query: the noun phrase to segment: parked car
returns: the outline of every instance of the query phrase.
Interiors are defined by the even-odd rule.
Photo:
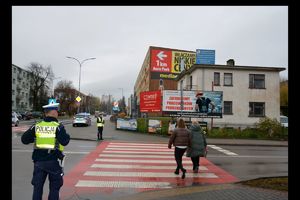
[[[288,128],[288,117],[286,116],[281,115],[280,118],[280,122],[282,126]]]
[[[79,113],[75,115],[73,119],[73,127],[78,126],[89,126],[91,125],[91,121],[90,114],[88,113]]]
[[[19,120],[16,112],[12,112],[12,126],[13,126],[17,127],[19,124]]]
[[[28,111],[26,113],[25,111],[23,118],[24,120],[28,120],[33,119],[32,113]]]
[[[34,118],[38,118],[42,119],[43,117],[43,112],[39,111],[33,111],[31,112],[32,114],[33,119]]]

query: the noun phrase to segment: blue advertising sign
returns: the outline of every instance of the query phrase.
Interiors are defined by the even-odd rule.
[[[196,49],[196,64],[215,64],[215,50],[198,49]]]

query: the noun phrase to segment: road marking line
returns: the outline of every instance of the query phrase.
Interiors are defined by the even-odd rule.
[[[131,162],[136,163],[160,163],[158,164],[167,163],[175,163],[177,162],[173,159],[174,160],[140,160],[124,159],[110,159],[98,158],[94,161],[103,162],[126,162],[126,163],[128,162],[133,163]],[[183,163],[189,164],[192,162],[189,160],[183,160]]]
[[[141,151],[139,150],[150,151],[155,151],[153,152],[157,151],[162,152],[160,151],[169,152],[174,152],[174,150],[169,149],[166,147],[165,149],[149,148],[109,148],[109,147],[105,149],[110,150],[137,150]]]
[[[156,166],[150,165],[152,166],[140,165],[129,165],[107,164],[92,164],[91,167],[94,168],[106,168],[111,169],[115,168],[120,169],[172,169],[173,171],[174,166]],[[208,170],[207,167],[203,166],[201,166],[200,165],[199,170],[204,171]],[[192,169],[192,166],[185,166],[186,169]]]
[[[145,146],[133,145],[125,145],[127,146],[123,145],[108,145],[107,148],[126,148],[124,149],[129,148],[145,148]],[[167,149],[167,145],[166,144],[163,146],[146,146],[146,148],[152,148],[156,149],[160,148],[163,149]]]
[[[210,147],[223,153],[227,155],[235,156],[239,154],[237,154],[228,150],[222,148],[215,145],[207,145]]]
[[[83,174],[86,176],[104,176],[123,177],[154,177],[152,178],[159,177],[165,177],[174,178],[179,176],[177,175],[172,172],[167,173],[161,172],[120,172],[114,171],[110,172],[104,171],[87,171]],[[186,173],[186,177],[190,177],[209,178],[219,178],[213,173]]]
[[[172,188],[169,182],[141,182],[123,181],[95,181],[83,180],[79,180],[75,186],[76,187],[103,187],[108,188],[106,187],[115,188]]]

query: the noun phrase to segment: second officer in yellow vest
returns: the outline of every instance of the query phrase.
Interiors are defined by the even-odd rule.
[[[42,121],[37,123],[31,127],[22,135],[21,140],[23,144],[27,144],[34,143],[34,149],[32,155],[32,159],[34,163],[34,168],[33,175],[31,183],[33,186],[33,193],[32,200],[42,200],[43,194],[43,188],[45,181],[48,175],[49,183],[49,191],[48,200],[59,200],[59,191],[63,184],[63,175],[64,175],[62,166],[60,164],[64,157],[63,151],[64,147],[69,143],[71,137],[67,134],[63,125],[58,123],[57,116],[58,118],[58,109],[59,103],[52,103],[42,107],[45,109],[45,117]]]
[[[100,116],[97,117],[97,128],[98,130],[97,135],[97,139],[99,140],[103,140],[103,135],[102,137],[104,125],[105,121],[104,122],[103,116],[101,113]]]

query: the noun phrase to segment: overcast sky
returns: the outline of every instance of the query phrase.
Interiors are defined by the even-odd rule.
[[[286,71],[279,73],[282,78],[288,79],[288,6],[282,6],[154,6],[148,7],[139,6],[12,6],[12,63],[24,69],[32,62],[37,62],[45,66],[51,65],[56,77],[63,77],[54,81],[54,85],[61,79],[72,81],[74,87],[78,90],[79,78],[79,64],[74,60],[66,58],[67,55],[81,60],[93,57],[97,59],[84,62],[81,69],[81,92],[86,94],[90,93],[99,97],[103,94],[111,94],[117,99],[121,98],[123,89],[126,98],[133,93],[134,85],[149,46],[155,46],[193,51],[197,49],[214,49],[216,53],[216,64],[226,64],[227,59],[234,58],[236,65],[275,67],[285,67]]]

